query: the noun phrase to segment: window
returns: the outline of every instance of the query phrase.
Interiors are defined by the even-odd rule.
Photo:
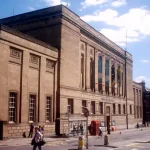
[[[68,112],[71,114],[73,114],[73,99],[68,99]]]
[[[99,92],[103,93],[102,92],[103,88],[102,87],[102,58],[101,54],[99,54],[98,61],[98,86]]]
[[[118,114],[121,114],[121,104],[118,104]]]
[[[123,114],[126,114],[126,110],[124,109],[126,109],[124,104],[123,106]]]
[[[84,54],[81,54],[81,86],[83,89],[84,85]]]
[[[115,70],[114,63],[111,68],[111,87],[112,95],[115,95]]]
[[[51,97],[47,96],[46,99],[46,121],[50,121],[51,119]]]
[[[82,100],[82,107],[87,107],[87,105],[86,100]],[[84,111],[84,109],[82,109],[82,114]]]
[[[140,105],[140,118],[142,118],[142,107]]]
[[[99,105],[99,113],[102,114],[103,114],[103,102],[100,102]]]
[[[113,114],[116,114],[116,107],[114,103],[113,106]]]
[[[95,101],[92,101],[91,104],[91,113],[94,114],[95,114]]]
[[[29,104],[29,121],[34,122],[35,122],[35,113],[36,109],[35,111],[36,101],[36,95],[30,95]]]
[[[106,94],[110,95],[109,94],[109,82],[112,82],[110,81],[109,80],[109,60],[110,59],[106,58],[105,65],[105,90]]]
[[[137,118],[139,118],[139,107],[137,105]]]
[[[132,105],[130,105],[130,114],[132,114]]]
[[[122,72],[122,95],[123,97],[124,89],[124,74]]]
[[[12,122],[16,122],[16,112],[17,108],[16,110],[17,97],[17,93],[13,92],[10,92],[9,97],[9,121]]]
[[[94,62],[92,58],[90,60],[90,87],[93,92],[94,89]]]

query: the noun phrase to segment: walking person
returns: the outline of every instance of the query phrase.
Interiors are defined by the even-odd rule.
[[[29,133],[28,138],[31,137],[31,139],[33,135],[34,125],[32,123],[30,126],[30,129]]]
[[[33,139],[32,140],[33,150],[36,150],[37,146],[39,150],[41,150],[41,146],[40,142],[42,141],[43,137],[43,136],[40,132],[38,128],[36,126],[35,130],[35,134]]]

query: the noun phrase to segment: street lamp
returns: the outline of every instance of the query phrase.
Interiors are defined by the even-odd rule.
[[[86,118],[86,126],[87,124],[86,131],[86,139],[87,137],[86,144],[86,149],[88,149],[88,121],[89,111],[87,107],[82,107],[84,115]]]

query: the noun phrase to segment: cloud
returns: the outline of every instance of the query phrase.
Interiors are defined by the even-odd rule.
[[[71,4],[67,2],[60,0],[40,0],[46,3],[46,5],[51,6],[59,5],[62,4],[66,6],[70,6]]]
[[[127,37],[128,42],[134,42],[142,40],[142,38],[148,35],[150,35],[150,27],[149,29],[150,23],[150,10],[148,10],[144,7],[140,7],[142,8],[133,8],[129,10],[129,11],[125,13],[120,15],[116,10],[111,9],[107,9],[104,11],[96,11],[91,15],[85,15],[80,18],[87,22],[103,22],[110,26],[110,28],[101,29],[101,32],[103,32],[103,34],[109,38],[110,37],[117,38],[120,40],[118,41],[115,40],[116,42],[121,42],[124,46],[125,44],[125,40],[123,40],[125,36],[125,32],[122,30],[127,29]],[[116,36],[120,36],[120,34],[122,38],[116,37],[114,37],[114,33]],[[124,33],[124,37],[122,37],[123,31]]]
[[[99,31],[106,36],[108,38],[117,44],[124,47],[126,45],[126,39],[129,43],[130,42],[135,42],[140,40],[138,38],[139,34],[139,33],[135,31],[128,31],[128,35],[127,40],[126,37],[126,30],[125,28],[113,29],[104,28]]]
[[[126,0],[116,0],[114,1],[110,4],[114,7],[119,7],[127,4]]]
[[[30,10],[32,11],[35,10],[35,8],[30,6],[28,7],[29,9]]]
[[[82,7],[85,8],[91,6],[95,6],[104,4],[110,1],[108,0],[86,0],[83,2],[81,2]]]
[[[150,61],[148,60],[139,60],[143,63],[149,63]]]
[[[143,76],[138,76],[140,77],[136,77],[135,80],[136,82],[140,82],[145,81],[146,82],[150,82],[150,78]]]

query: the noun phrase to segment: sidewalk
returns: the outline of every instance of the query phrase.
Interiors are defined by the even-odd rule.
[[[0,146],[17,146],[30,145],[32,139],[30,138],[12,138],[14,139],[3,140],[5,141],[0,141]],[[66,142],[77,141],[78,139],[78,137],[69,137],[71,138],[61,137],[49,135],[45,135],[45,138],[44,138],[47,143],[54,142]],[[141,128],[138,129],[136,128],[132,129],[119,130],[114,132],[110,132],[112,133],[108,136],[112,137],[118,134],[120,134],[120,131],[122,135],[123,134],[131,132],[131,133],[137,131],[137,130],[140,131],[141,129]],[[149,127],[145,127],[143,128],[142,129],[144,131],[150,129]],[[99,136],[93,136],[89,135],[89,139],[92,138],[96,138]],[[103,135],[106,135],[107,134],[105,131]],[[104,139],[102,138],[101,138],[102,140]]]

